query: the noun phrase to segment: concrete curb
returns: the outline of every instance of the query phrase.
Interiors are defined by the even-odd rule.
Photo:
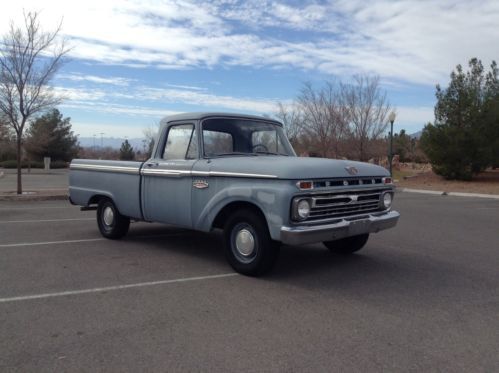
[[[423,194],[450,196],[469,197],[495,199],[499,200],[499,195],[487,194],[474,193],[454,192],[439,191],[427,190],[418,189],[404,188],[398,188],[395,190],[402,192],[418,193]]]

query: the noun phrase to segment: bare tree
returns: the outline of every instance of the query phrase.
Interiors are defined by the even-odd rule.
[[[31,117],[53,107],[61,102],[61,97],[55,95],[49,83],[63,63],[63,58],[69,50],[65,45],[64,41],[58,41],[57,37],[61,29],[62,22],[53,32],[45,32],[41,29],[37,11],[24,13],[24,25],[18,27],[11,22],[9,31],[3,37],[3,42],[0,48],[0,113],[4,114],[7,119],[7,124],[15,131],[17,150],[17,193],[22,194],[21,166],[22,142],[23,133],[26,124]]]
[[[297,104],[293,103],[289,104],[284,104],[279,101],[277,111],[275,115],[283,124],[285,132],[292,145],[295,146],[298,144],[300,136],[303,130],[303,116],[302,112]]]
[[[328,81],[323,87],[317,90],[309,83],[305,83],[298,97],[298,102],[303,114],[303,121],[305,129],[311,138],[317,141],[319,154],[324,157],[332,156],[337,158],[339,154],[339,142],[346,132],[348,120],[346,116],[348,113],[345,109],[341,101],[342,97],[338,91],[338,86]]]
[[[155,144],[155,142],[161,126],[161,122],[157,121],[155,124],[151,124],[147,127],[142,130],[144,137],[143,144],[143,148],[146,155],[146,158],[150,158]]]
[[[387,117],[390,110],[390,105],[386,97],[386,92],[382,91],[379,85],[379,76],[372,77],[365,75],[354,76],[354,84],[341,84],[342,99],[347,110],[349,119],[351,136],[356,150],[356,155],[359,160],[366,161],[370,158],[369,146],[373,141],[379,139],[386,130],[388,123]]]

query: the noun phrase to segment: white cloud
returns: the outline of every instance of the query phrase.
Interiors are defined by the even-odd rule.
[[[321,4],[308,0],[295,6],[284,2],[250,1],[217,1],[213,2],[191,1],[104,1],[90,0],[83,2],[22,0],[3,4],[0,16],[0,32],[4,32],[10,18],[20,19],[21,9],[41,9],[43,24],[54,25],[64,16],[63,32],[73,43],[72,57],[92,60],[106,63],[140,67],[151,66],[170,69],[200,67],[211,67],[219,65],[284,68],[297,68],[340,75],[365,72],[378,74],[385,78],[432,85],[446,79],[452,68],[458,63],[466,63],[469,58],[477,56],[488,62],[499,55],[499,26],[499,2],[494,0],[468,1],[375,0],[368,2],[361,0],[339,0]],[[287,30],[302,33],[288,38]]]
[[[121,86],[128,86],[132,80],[127,78],[119,77],[101,77],[93,75],[85,75],[77,73],[70,74],[59,74],[57,79],[62,79],[79,82],[87,82],[101,84]]]
[[[151,103],[185,104],[199,107],[195,110],[237,110],[263,114],[275,111],[277,99],[261,98],[243,98],[209,93],[204,91],[200,91],[200,87],[190,87],[184,86],[180,89],[143,86],[133,86],[128,89],[110,90],[87,88],[72,88],[56,87],[55,92],[68,100],[63,106],[70,108],[111,113],[116,113],[134,115],[159,116],[168,115],[171,111],[133,105],[117,104],[117,100],[141,101]]]

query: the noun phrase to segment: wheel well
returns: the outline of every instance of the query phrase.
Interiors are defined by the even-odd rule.
[[[267,225],[267,222],[265,216],[259,207],[253,204],[248,202],[239,201],[237,202],[232,202],[230,203],[220,210],[212,224],[212,228],[218,228],[222,229],[225,223],[231,214],[235,211],[243,209],[248,209],[253,211],[259,215]]]
[[[109,197],[104,195],[95,195],[91,197],[87,204],[89,206],[95,204],[99,204],[100,200],[105,199],[109,199]]]

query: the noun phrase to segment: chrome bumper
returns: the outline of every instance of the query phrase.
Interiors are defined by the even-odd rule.
[[[284,244],[293,245],[330,241],[352,236],[368,233],[376,233],[382,230],[394,227],[397,223],[400,215],[397,211],[389,211],[388,213],[376,216],[371,215],[367,218],[352,220],[342,220],[338,223],[312,226],[281,227],[281,240]]]

